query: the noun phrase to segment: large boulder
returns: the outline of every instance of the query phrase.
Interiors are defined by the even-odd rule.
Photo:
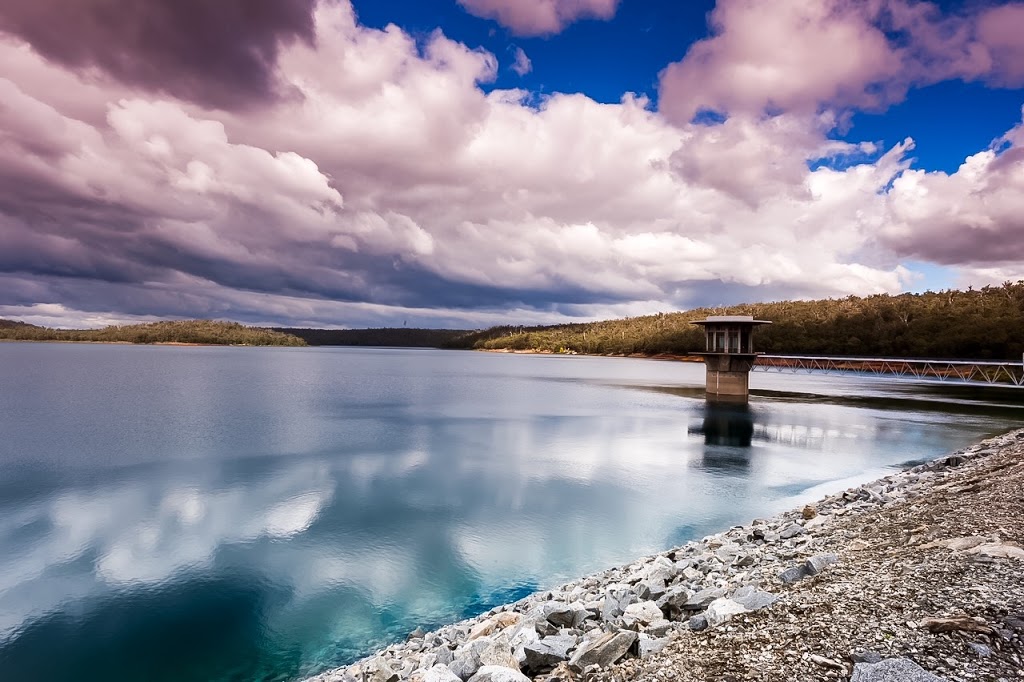
[[[541,606],[543,613],[546,620],[557,627],[572,627],[575,610],[572,606],[563,602],[552,601]]]
[[[607,587],[605,591],[604,603],[602,609],[602,618],[607,622],[613,622],[622,615],[627,607],[638,599],[635,594],[628,585],[618,584],[612,584]]]
[[[441,664],[437,664],[430,668],[424,673],[423,682],[461,682],[461,679],[445,665]]]
[[[661,608],[653,601],[645,601],[631,604],[627,606],[621,618],[624,626],[628,628],[637,629],[641,626],[645,626],[657,620],[663,620],[663,616]]]
[[[663,579],[657,578],[648,578],[639,582],[633,591],[642,599],[656,599],[666,593],[667,587],[666,583]]]
[[[648,635],[641,633],[638,640],[638,654],[640,658],[646,658],[662,651],[668,644],[670,640],[667,638],[654,638]]]
[[[785,584],[793,584],[811,575],[808,571],[806,564],[801,564],[786,569],[779,574],[779,580]]]
[[[782,539],[789,539],[805,533],[805,529],[800,525],[793,523],[782,529],[779,533],[779,537]]]
[[[730,542],[723,545],[714,551],[715,556],[724,564],[729,565],[742,553],[742,548],[738,543]]]
[[[490,666],[503,666],[519,670],[519,664],[513,653],[511,645],[506,637],[501,636],[495,638],[489,642],[488,646],[483,649],[479,652],[479,659],[481,667]]]
[[[734,616],[749,611],[744,606],[732,600],[723,597],[715,600],[709,604],[704,614],[709,626],[713,627],[721,624],[729,620]]]
[[[572,618],[568,625],[563,626],[569,628],[581,628],[588,619],[596,618],[596,614],[584,603],[579,601],[575,601],[568,605],[572,613]]]
[[[482,636],[459,647],[454,653],[453,659],[447,666],[464,681],[474,675],[483,664],[481,660],[481,655],[484,651],[493,646],[494,640],[488,636]]]
[[[682,570],[682,574],[685,579],[692,582],[697,581],[703,578],[704,573],[698,569],[692,566],[688,566]]]
[[[683,609],[691,611],[698,611],[705,608],[717,599],[724,597],[726,594],[726,590],[722,588],[708,588],[699,591],[689,597],[682,605]]]
[[[693,591],[683,586],[674,586],[655,601],[664,610],[683,610],[684,606],[690,599],[694,595]]]
[[[515,657],[520,667],[524,667],[526,660],[525,647],[540,641],[540,637],[532,623],[524,623],[513,633],[510,642]]]
[[[559,663],[569,659],[569,652],[577,645],[577,638],[569,635],[559,635],[546,637],[536,642],[524,646],[525,660],[525,667],[531,671],[539,671],[554,667]]]
[[[457,656],[469,653],[478,657],[482,651],[492,644],[494,640],[491,636],[484,636],[473,640],[468,641],[457,648],[455,654]]]
[[[730,597],[734,602],[738,603],[750,611],[761,609],[771,605],[778,599],[777,595],[771,593],[752,586],[744,586],[737,589]]]
[[[654,637],[661,637],[665,635],[673,629],[673,623],[666,619],[662,618],[651,621],[644,629],[645,632]]]
[[[500,666],[485,666],[480,668],[478,672],[470,678],[468,682],[531,682],[529,678],[517,670]]]
[[[674,579],[678,572],[675,563],[665,557],[659,556],[650,564],[645,572],[644,580],[654,582],[659,581],[666,584],[670,582]]]
[[[908,658],[892,658],[883,660],[877,663],[856,663],[854,667],[850,682],[946,682],[944,679],[926,671]]]
[[[468,680],[482,667],[478,656],[469,652],[460,654],[456,654],[454,658],[448,665],[449,669],[461,680]]]
[[[516,624],[521,620],[521,615],[513,612],[502,612],[477,624],[468,634],[467,639],[472,640],[483,636],[487,636]]]
[[[625,655],[637,639],[638,635],[635,631],[624,630],[616,632],[608,632],[593,640],[580,645],[570,661],[570,666],[581,671],[591,665],[606,667],[615,663]]]
[[[810,576],[818,575],[823,572],[826,567],[836,564],[838,560],[837,554],[827,553],[813,556],[806,560],[804,565],[807,573]]]
[[[368,682],[397,682],[399,679],[399,675],[388,663],[385,659],[380,656],[376,656],[361,664],[360,678]]]

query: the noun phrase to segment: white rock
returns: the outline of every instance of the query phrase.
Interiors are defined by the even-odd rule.
[[[997,558],[1010,558],[1020,560],[1024,560],[1024,549],[1015,545],[995,542],[982,544],[967,550],[968,554],[977,554]]]
[[[622,617],[623,624],[627,627],[631,627],[636,624],[647,625],[653,622],[664,618],[662,611],[655,602],[648,601],[628,605]]]
[[[426,671],[423,678],[424,682],[461,682],[461,679],[456,675],[446,666],[442,664],[437,664]]]
[[[709,625],[713,627],[722,624],[730,619],[735,615],[741,614],[748,611],[744,606],[730,599],[722,597],[715,600],[708,605],[705,615]]]
[[[500,666],[492,666],[488,665],[480,668],[469,680],[469,682],[530,682],[530,679],[517,670]]]
[[[642,633],[639,635],[638,646],[639,657],[642,659],[663,651],[669,642],[667,638],[657,639]]]
[[[810,530],[818,528],[824,525],[831,518],[827,515],[818,515],[811,519],[806,521],[803,528]]]

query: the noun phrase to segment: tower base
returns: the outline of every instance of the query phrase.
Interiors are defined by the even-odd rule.
[[[756,359],[756,354],[708,353],[702,353],[706,367],[706,397],[708,401],[738,403],[746,403],[749,398],[749,373]]]

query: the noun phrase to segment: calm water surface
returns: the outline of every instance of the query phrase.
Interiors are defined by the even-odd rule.
[[[0,343],[0,679],[6,682],[64,680],[289,680],[345,663],[416,628],[448,623],[534,591],[776,511],[1022,424],[1022,392],[948,387],[869,379],[754,374],[752,402],[747,410],[708,410],[702,400],[703,366],[658,361],[383,349],[257,349]]]

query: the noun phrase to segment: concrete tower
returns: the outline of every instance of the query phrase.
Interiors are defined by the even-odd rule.
[[[757,357],[753,349],[752,339],[754,327],[771,323],[767,321],[756,320],[751,316],[710,316],[704,320],[693,322],[704,327],[706,334],[706,350],[702,353],[694,353],[704,357],[706,366],[706,398],[711,401],[746,403],[749,395],[749,373]]]

